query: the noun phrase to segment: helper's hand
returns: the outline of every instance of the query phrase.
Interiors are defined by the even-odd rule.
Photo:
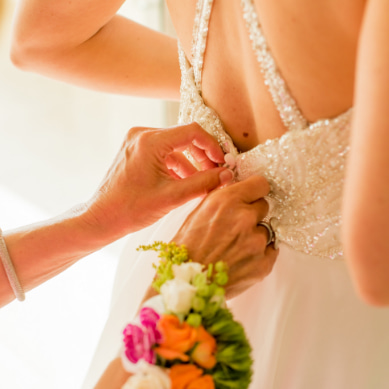
[[[156,129],[134,128],[129,131],[120,151],[93,198],[89,201],[87,215],[88,221],[107,233],[111,234],[114,240],[130,232],[141,229],[153,223],[173,209],[198,196],[205,195],[212,190],[232,180],[232,174],[227,169],[218,167],[218,163],[224,163],[224,155],[215,139],[207,133],[196,123],[167,129]],[[189,148],[203,171],[198,171],[184,156],[181,151]]]
[[[254,176],[244,181],[233,184],[225,188],[210,193],[202,202],[188,217],[176,235],[172,240],[178,244],[185,244],[188,249],[189,257],[195,261],[206,265],[222,260],[229,265],[229,281],[227,285],[228,298],[234,297],[265,277],[270,273],[277,257],[279,251],[274,249],[273,245],[266,246],[268,235],[266,228],[256,226],[266,215],[268,211],[268,203],[262,198],[269,193],[269,185],[263,177]]]

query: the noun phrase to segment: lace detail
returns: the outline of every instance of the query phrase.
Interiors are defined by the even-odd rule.
[[[247,152],[239,153],[231,138],[225,131],[218,115],[204,103],[198,84],[201,80],[201,75],[196,83],[193,69],[179,44],[179,56],[182,76],[181,89],[181,99],[179,123],[183,124],[195,121],[216,138],[225,152],[233,155],[236,162],[236,180],[242,180],[254,174],[260,174],[267,178],[271,186],[271,191],[267,199],[270,205],[269,217],[276,217],[275,229],[280,241],[296,250],[315,256],[334,259],[342,257],[343,253],[340,237],[341,213],[341,202],[344,177],[344,169],[349,148],[349,140],[351,109],[336,118],[320,120],[310,124],[304,118],[293,99],[290,95],[271,55],[259,26],[259,20],[255,13],[251,0],[242,0],[245,20],[248,24],[253,46],[274,101],[286,126],[293,131],[288,131],[280,138],[269,140]],[[202,12],[194,29],[199,37],[194,40],[202,48],[200,52],[204,53],[208,28],[208,21],[201,24],[201,19],[207,15],[208,19],[212,8],[212,0],[206,0],[210,11]],[[202,62],[198,68],[201,74]],[[202,11],[206,8],[203,3]]]

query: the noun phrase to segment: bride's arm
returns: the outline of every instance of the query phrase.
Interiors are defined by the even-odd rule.
[[[351,149],[345,186],[343,210],[344,221],[343,230],[343,238],[346,256],[351,270],[351,275],[362,298],[373,305],[389,305],[389,112],[388,108],[389,96],[389,2],[385,0],[371,0],[367,3],[360,41],[358,58],[354,117],[352,126]]]
[[[176,40],[168,36],[152,30],[115,14],[125,0],[85,0],[79,1],[53,0],[20,0],[16,13],[11,55],[14,64],[23,69],[40,73],[58,79],[90,88],[104,91],[142,96],[179,99],[180,76]]]

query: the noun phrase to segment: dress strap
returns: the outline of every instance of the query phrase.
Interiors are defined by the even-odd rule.
[[[247,27],[254,52],[260,65],[261,71],[272,97],[274,103],[286,128],[290,130],[298,130],[306,128],[309,124],[301,112],[295,100],[291,95],[285,82],[278,69],[275,61],[265,39],[255,7],[252,0],[241,0],[243,15]]]
[[[208,29],[211,12],[213,4],[213,0],[199,0],[197,1],[195,18],[193,30],[192,45],[192,64],[196,86],[201,94],[201,88],[202,72],[204,56],[208,34]]]

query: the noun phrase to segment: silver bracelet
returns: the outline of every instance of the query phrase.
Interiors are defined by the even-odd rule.
[[[18,278],[14,267],[11,259],[9,255],[5,241],[3,237],[1,227],[0,230],[0,258],[2,262],[7,276],[11,287],[16,297],[19,301],[25,301],[25,294],[23,289]]]

